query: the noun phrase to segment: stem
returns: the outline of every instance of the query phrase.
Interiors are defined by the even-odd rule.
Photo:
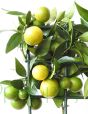
[[[26,75],[27,79],[26,83],[27,87],[29,85],[29,81],[30,71],[30,53],[28,49],[27,50],[27,77]],[[28,114],[32,114],[31,107],[32,106],[29,107],[28,105]]]

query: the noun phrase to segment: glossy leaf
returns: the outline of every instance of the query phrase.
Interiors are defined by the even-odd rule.
[[[63,99],[55,98],[53,98],[53,100],[56,106],[59,108],[61,107],[63,103]]]
[[[11,85],[18,89],[22,89],[24,86],[23,81],[19,79],[17,80],[15,80],[11,81]]]
[[[88,32],[87,32],[83,33],[83,34],[79,36],[79,39],[84,42],[88,42]]]
[[[20,33],[16,33],[12,35],[9,40],[6,46],[6,53],[7,53],[13,50],[14,49],[21,43],[22,39],[22,34]]]
[[[84,98],[88,97],[88,78],[85,82],[84,87]]]
[[[22,12],[16,11],[8,11],[7,14],[14,15],[18,15],[16,16],[21,15],[26,15]]]
[[[65,63],[76,63],[81,62],[81,58],[79,57],[75,57],[63,56],[63,57],[58,60],[58,61],[60,64]]]
[[[24,77],[26,76],[26,71],[24,67],[18,60],[19,59],[15,59],[15,65],[17,74]]]
[[[81,24],[87,27],[88,27],[88,22],[86,22],[83,18],[79,19],[81,20]]]
[[[50,47],[51,41],[52,38],[50,37],[48,38],[43,40],[43,41],[38,47],[35,54],[37,55],[35,56],[43,56],[47,55],[48,52]]]
[[[79,5],[80,4],[75,3],[79,14],[84,20],[88,21],[88,10]]]
[[[73,26],[74,29],[81,33],[87,32],[88,31],[88,27],[85,27],[87,26],[80,24],[76,24],[78,25]]]

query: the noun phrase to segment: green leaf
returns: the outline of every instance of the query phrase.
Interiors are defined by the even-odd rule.
[[[31,104],[31,99],[30,94],[27,100],[27,104],[30,108]]]
[[[30,62],[30,70],[31,70],[37,58],[36,56],[35,58],[31,59]]]
[[[60,64],[57,59],[54,58],[53,65],[54,63],[55,68],[55,72],[57,72],[60,67]]]
[[[69,12],[66,13],[66,18],[67,16],[70,20],[73,16],[75,11],[75,5],[73,3],[73,5],[69,11]]]
[[[10,52],[11,51],[15,48],[21,43],[22,39],[22,34],[20,33],[16,33],[12,35],[9,40],[6,46],[6,53]]]
[[[19,80],[15,80],[11,81],[11,85],[18,89],[22,89],[24,86],[24,84],[22,80],[18,79]]]
[[[22,12],[16,11],[8,11],[7,14],[14,15],[18,15],[16,16],[21,15],[26,15]]]
[[[78,31],[78,32],[83,33],[88,31],[88,27],[85,27],[87,26],[80,24],[76,24],[78,25],[74,25],[73,28]]]
[[[55,20],[57,15],[57,11],[55,6],[54,8],[50,10],[50,20],[48,21],[52,21],[51,22]]]
[[[31,19],[31,12],[29,10],[26,16],[26,24],[29,26]]]
[[[84,98],[88,97],[88,78],[85,82],[84,87]]]
[[[58,25],[57,26],[57,30],[60,36],[61,37],[65,39],[66,40],[71,40],[71,38],[69,34],[65,29]]]
[[[88,55],[88,48],[86,44],[82,42],[78,42],[76,44],[76,48],[82,53],[86,53],[84,54]]]
[[[87,32],[83,33],[83,34],[79,36],[79,39],[84,42],[88,42],[88,32]]]
[[[64,18],[65,14],[65,11],[60,11],[62,12],[58,12],[60,13],[58,14],[56,19],[58,23],[60,21]]]
[[[79,19],[81,20],[81,24],[87,27],[88,29],[88,22],[86,22],[83,18]]]
[[[1,81],[0,84],[9,85],[11,85],[11,81],[9,80],[3,80],[5,81]]]
[[[63,56],[63,57],[58,60],[58,61],[60,64],[65,63],[76,63],[81,62],[81,58],[79,57],[75,57]]]
[[[76,6],[79,14],[84,20],[88,21],[88,10],[82,7],[76,3],[75,4]]]
[[[25,24],[23,20],[22,21],[22,17],[18,17],[19,23],[24,26],[25,26]]]
[[[37,57],[38,56],[43,56],[47,55],[50,47],[51,41],[52,38],[50,37],[48,38],[43,40],[41,44],[40,42],[40,44],[37,48],[35,53]]]
[[[55,73],[55,65],[53,65],[52,72],[50,76],[49,75],[49,79],[53,78],[53,77]]]
[[[58,59],[65,53],[65,52],[67,48],[66,47],[67,42],[66,41],[62,43],[60,44],[62,45],[58,46],[59,47],[55,50],[54,57]]]
[[[26,76],[26,71],[24,67],[18,60],[18,59],[15,58],[15,65],[17,74],[24,77]]]
[[[63,103],[63,99],[55,98],[53,98],[53,100],[56,106],[59,108],[61,107]]]
[[[82,53],[83,59],[85,64],[88,65],[88,55],[87,55],[84,53]]]

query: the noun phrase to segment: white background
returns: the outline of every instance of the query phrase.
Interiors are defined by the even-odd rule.
[[[17,10],[23,12],[27,12],[29,10],[34,11],[36,7],[42,6],[46,6],[51,9],[55,7],[56,7],[58,11],[62,11],[64,10],[69,11],[70,7],[73,5],[74,1],[75,0],[0,0],[0,30],[8,30],[13,29],[17,27],[17,18],[14,16],[6,15],[2,9],[11,10]],[[6,44],[8,40],[12,33],[13,32],[2,32],[4,33],[0,33],[0,81],[2,80],[6,80],[18,78],[17,74],[15,72],[14,67],[15,69],[14,58],[17,57],[19,59],[21,59],[20,53],[19,55],[16,49],[12,52],[8,54],[5,54],[5,50]],[[87,114],[88,112],[88,101],[86,100],[69,100],[68,103],[68,114],[79,114],[77,113],[84,114],[82,113]],[[3,96],[3,90],[0,85],[0,104],[0,114],[6,114],[10,112],[10,113],[17,114],[28,114],[28,110],[27,105],[24,109],[20,110],[16,110],[11,107],[9,101],[5,100]],[[48,100],[48,101],[45,99],[42,106],[39,110],[35,111],[33,111],[33,114],[40,114],[38,113],[47,114],[62,114],[61,112],[61,108],[56,108],[56,107],[52,101],[53,100]],[[88,0],[76,0],[79,4],[86,8],[88,7]],[[77,13],[76,12],[74,18],[75,22],[79,22],[79,17]]]

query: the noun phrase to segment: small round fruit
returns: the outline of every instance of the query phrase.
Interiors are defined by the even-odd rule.
[[[39,98],[33,98],[31,101],[31,108],[34,110],[36,110],[40,108],[42,104],[42,100]]]
[[[32,77],[33,75],[34,79],[39,80],[43,80],[47,78],[49,73],[49,72],[48,68],[44,65],[36,65],[32,70]]]
[[[24,40],[28,45],[32,46],[37,45],[42,42],[43,38],[43,32],[39,27],[35,26],[32,26],[28,28],[25,30],[24,36]]]
[[[48,8],[46,7],[41,7],[37,9],[35,13],[35,16],[36,20],[40,21],[41,22],[45,22],[49,20],[50,16],[50,12]]]
[[[6,87],[5,90],[4,94],[6,98],[10,99],[14,99],[18,97],[18,94],[19,90],[10,85]]]
[[[26,103],[26,101],[25,100],[21,100],[17,99],[19,100],[12,100],[11,102],[11,106],[16,109],[20,109],[24,108],[24,107]]]
[[[24,88],[23,90],[19,90],[19,94],[18,95],[20,99],[27,99],[28,98],[28,94],[26,90]]]
[[[80,91],[80,90],[82,87],[82,82],[80,78],[76,77],[72,77],[71,79],[70,77],[71,85],[70,90],[75,93],[76,92]]]
[[[58,84],[57,80],[52,79],[49,79],[42,81],[40,87],[40,91],[43,96],[48,98],[52,98],[58,95],[58,94],[60,90],[59,84]]]
[[[70,88],[71,84],[71,82],[69,78],[65,77],[60,81],[60,84],[61,88],[66,89]]]

